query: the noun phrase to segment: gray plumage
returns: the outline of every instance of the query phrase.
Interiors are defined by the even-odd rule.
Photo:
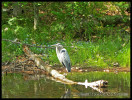
[[[54,45],[51,45],[56,47],[56,53],[59,60],[61,64],[65,67],[67,68],[65,69],[69,72],[71,72],[71,69],[70,58],[66,49],[64,48],[63,47],[60,43],[58,43]]]

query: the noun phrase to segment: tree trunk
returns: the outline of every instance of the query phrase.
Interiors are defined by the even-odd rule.
[[[13,5],[13,16],[16,17],[20,15],[21,13],[22,15],[22,10],[21,6],[18,2],[14,2]]]
[[[35,2],[33,3],[34,9],[34,30],[36,30],[38,26],[39,15],[38,17],[39,14],[39,11],[37,6]]]

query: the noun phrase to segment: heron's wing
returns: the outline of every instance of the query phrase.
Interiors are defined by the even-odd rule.
[[[70,58],[66,49],[62,49],[60,53],[61,55],[62,63],[66,68],[68,71],[69,73],[71,71]]]

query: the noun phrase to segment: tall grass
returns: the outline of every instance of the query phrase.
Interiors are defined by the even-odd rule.
[[[123,67],[129,67],[130,65],[130,43],[129,43],[124,47],[121,46],[122,43],[117,42],[116,38],[114,41],[113,41],[108,38],[107,39],[104,44],[104,40],[100,41],[99,39],[100,42],[93,43],[91,42],[82,42],[84,41],[76,42],[75,42],[71,44],[75,47],[74,48],[66,47],[67,50],[69,54],[71,61],[72,66],[88,67],[92,66],[93,67],[99,67],[101,68],[108,67],[112,66],[113,67],[115,63],[118,63],[118,66]],[[50,62],[59,64],[59,62],[56,55],[55,49],[53,50],[52,50],[48,53],[52,56],[49,56],[49,60]]]
[[[56,28],[52,26],[50,30],[48,26],[43,26],[36,31],[32,30],[33,29],[28,26],[23,27],[16,24],[18,26],[17,27],[13,25],[3,25],[2,28],[2,38],[13,40],[17,38],[18,38],[20,42],[25,43],[41,45],[46,45],[48,46],[55,43],[59,42],[63,45],[64,45],[68,52],[70,57],[72,66],[87,67],[98,67],[102,68],[110,66],[114,67],[114,63],[118,63],[118,66],[123,67],[129,67],[130,65],[130,42],[129,42],[123,47],[122,45],[126,42],[123,42],[121,37],[119,33],[121,31],[115,31],[115,32],[117,35],[112,36],[114,35],[105,36],[107,35],[101,36],[100,35],[101,38],[96,40],[96,42],[91,42],[91,40],[86,42],[87,41],[74,41],[72,37],[73,37],[72,33],[70,33],[74,30],[68,32],[68,29],[65,29],[65,36],[62,36],[62,33],[57,32]],[[10,44],[12,43],[6,41],[2,41],[2,62],[11,61],[16,57],[14,56],[22,55],[24,54],[22,50],[22,46],[17,44]],[[44,60],[50,62],[48,63],[53,65],[56,64],[60,64],[56,55],[55,47],[54,49],[48,48],[49,49],[31,47],[32,52],[39,54],[45,54],[48,56],[44,57]],[[114,29],[109,27],[103,28],[102,26],[102,30],[99,31],[102,32],[109,32],[110,30],[114,33]],[[63,27],[64,26],[60,26],[60,31]],[[51,29],[54,29],[55,32],[51,31]],[[69,47],[72,46],[73,46],[73,48]]]

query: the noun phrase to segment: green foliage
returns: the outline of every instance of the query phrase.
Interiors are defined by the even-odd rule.
[[[73,43],[74,48],[66,48],[69,53],[71,60],[72,66],[80,66],[78,67],[93,66],[100,67],[102,68],[110,66],[114,66],[115,61],[116,62],[120,64],[118,65],[122,67],[125,66],[130,66],[130,48],[129,44],[124,48],[120,50],[119,50],[121,47],[122,41],[119,41],[119,38],[118,38],[113,41],[111,37],[105,37],[105,40],[100,40],[95,43],[89,42],[81,42]],[[53,51],[50,51],[49,55],[51,55],[48,60],[51,62],[52,62],[51,64],[55,63],[59,64],[59,62],[57,58],[55,50],[51,50]],[[68,43],[65,44],[68,45]]]
[[[125,47],[121,50],[118,52],[117,59],[114,60],[118,62],[119,62],[120,66],[124,67],[128,66],[126,67],[130,66],[130,40],[129,42],[126,47]],[[126,57],[126,55],[127,55],[127,56]]]
[[[33,22],[34,18],[33,3],[31,2],[18,2],[24,10],[24,14],[20,16],[14,17],[3,12],[2,15],[2,38],[5,39],[14,40],[17,38],[20,42],[25,43],[39,45],[37,46],[44,45],[50,45],[59,42],[67,46],[72,46],[73,44],[74,48],[66,47],[67,50],[70,56],[71,60],[73,66],[89,66],[104,67],[113,66],[113,63],[117,62],[120,66],[124,67],[126,66],[130,66],[130,43],[123,47],[122,48],[122,44],[126,43],[129,39],[129,33],[122,32],[129,27],[130,23],[130,15],[125,15],[125,11],[130,7],[130,2],[35,2],[39,10],[39,25],[37,30],[33,30]],[[15,45],[10,42],[2,41],[2,62],[11,61],[16,56],[23,55],[22,46],[17,44]],[[45,62],[48,60],[50,64],[59,64],[55,51],[55,49],[46,49],[31,47],[31,50],[35,53],[42,54],[44,53],[48,55],[48,58],[44,57]],[[2,2],[2,8],[11,8],[14,2]],[[117,10],[120,14],[110,15],[106,14],[108,11],[112,13]]]

